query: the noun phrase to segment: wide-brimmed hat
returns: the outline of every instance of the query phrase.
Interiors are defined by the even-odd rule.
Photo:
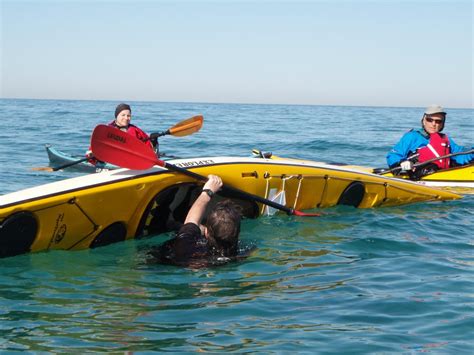
[[[442,113],[446,115],[446,113],[442,107],[438,105],[431,105],[427,107],[424,113],[427,115],[430,115],[438,113]]]

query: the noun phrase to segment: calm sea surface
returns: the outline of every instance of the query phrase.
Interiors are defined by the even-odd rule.
[[[0,259],[0,351],[24,350],[37,352],[156,351],[182,352],[339,353],[404,353],[471,354],[474,350],[474,239],[473,235],[474,199],[473,194],[457,201],[415,204],[401,207],[365,210],[342,206],[325,210],[326,214],[318,219],[278,215],[243,222],[241,239],[258,247],[246,261],[217,268],[194,270],[145,263],[146,250],[170,237],[163,235],[139,241],[128,241],[93,250],[45,252]],[[398,108],[132,102],[133,122],[149,132],[165,130],[179,121],[201,113],[206,120],[201,131],[187,138],[163,137],[160,141],[161,151],[181,157],[221,155],[248,156],[256,148],[283,156],[383,167],[386,153],[406,130],[418,126],[423,108]],[[111,121],[117,101],[0,100],[2,127],[0,131],[0,194],[71,177],[78,173],[31,171],[31,167],[48,165],[44,144],[50,142],[66,152],[82,154],[88,147],[91,132],[96,124]],[[474,142],[474,110],[453,109],[448,111],[446,130],[460,145],[471,146]]]

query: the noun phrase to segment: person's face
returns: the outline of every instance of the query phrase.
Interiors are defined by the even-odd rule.
[[[121,111],[116,118],[116,122],[118,126],[122,127],[126,127],[129,125],[131,118],[131,111],[126,109]]]
[[[436,114],[426,115],[423,119],[423,124],[424,128],[429,134],[438,133],[443,128],[445,119],[445,114],[441,113],[434,113]]]

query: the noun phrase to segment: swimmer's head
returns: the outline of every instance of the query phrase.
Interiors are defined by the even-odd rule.
[[[207,218],[206,227],[208,240],[219,253],[223,256],[233,256],[237,255],[238,247],[238,241],[240,230],[241,214],[237,205],[229,200],[225,200],[216,204],[216,205]]]

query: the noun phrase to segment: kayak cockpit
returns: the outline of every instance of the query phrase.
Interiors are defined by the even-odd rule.
[[[185,220],[187,214],[192,205],[202,190],[202,184],[190,183],[183,183],[171,186],[161,191],[155,195],[146,208],[139,223],[135,237],[142,237],[150,235],[154,235],[178,230]],[[228,198],[238,205],[244,218],[257,218],[259,214],[259,209],[257,204],[253,201],[244,200],[226,192],[220,191],[211,201],[208,205],[204,218],[205,219],[209,210],[211,210],[215,204],[224,199]]]

